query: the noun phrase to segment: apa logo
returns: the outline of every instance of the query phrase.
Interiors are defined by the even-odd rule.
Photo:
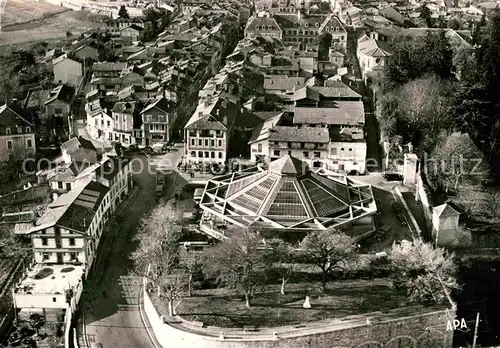
[[[462,320],[456,319],[452,320],[454,321],[449,320],[447,321],[446,330],[447,331],[453,331],[458,329],[463,330],[468,330],[466,322],[464,318],[460,319]]]

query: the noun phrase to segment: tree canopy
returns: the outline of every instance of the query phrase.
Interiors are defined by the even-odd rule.
[[[267,271],[270,266],[268,259],[262,249],[263,245],[262,240],[257,232],[246,230],[242,231],[234,229],[231,238],[211,248],[207,254],[205,265],[205,272],[216,279],[219,285],[244,290],[246,306],[250,308],[252,299],[258,286],[264,283],[266,279]]]
[[[406,292],[411,301],[420,302],[427,302],[442,303],[449,302],[454,303],[451,299],[451,291],[459,289],[456,277],[457,268],[455,264],[453,255],[448,255],[444,249],[440,248],[434,248],[430,245],[418,240],[411,242],[405,240],[400,243],[395,243],[389,255],[389,260],[391,265],[393,282],[394,286],[398,289]]]
[[[305,252],[310,262],[319,268],[322,273],[322,279],[321,283],[322,291],[326,291],[326,284],[335,271],[343,271],[346,266],[346,262],[353,259],[356,255],[356,247],[353,238],[339,231],[329,231],[323,230],[310,233],[303,239],[300,246]]]
[[[119,10],[118,14],[119,18],[128,19],[129,19],[129,15],[127,10],[125,6],[126,5],[122,5]]]

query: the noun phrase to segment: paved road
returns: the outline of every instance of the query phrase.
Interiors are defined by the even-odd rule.
[[[103,242],[104,247],[98,269],[85,286],[82,299],[85,309],[85,319],[87,335],[89,342],[100,342],[104,348],[145,348],[154,347],[144,326],[138,308],[139,280],[129,274],[131,266],[128,256],[134,248],[132,239],[140,221],[142,215],[148,213],[155,203],[155,192],[154,176],[146,171],[140,174],[135,175],[135,179],[140,188],[119,214],[122,218],[121,228],[115,233],[111,233]],[[140,167],[137,162],[135,168]],[[143,164],[147,160],[143,158]]]

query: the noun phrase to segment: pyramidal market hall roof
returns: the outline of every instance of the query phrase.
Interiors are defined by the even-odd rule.
[[[263,228],[286,229],[303,231],[335,228],[376,212],[376,208],[371,185],[357,184],[345,177],[334,179],[311,171],[306,163],[297,158],[290,156],[285,156],[270,163],[268,169],[256,167],[237,173],[222,175],[208,181],[200,203],[202,209],[238,226],[256,228]]]

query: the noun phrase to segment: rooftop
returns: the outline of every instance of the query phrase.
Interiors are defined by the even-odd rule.
[[[75,289],[81,281],[84,271],[84,267],[76,265],[51,265],[35,264],[33,268],[28,270],[26,276],[17,288],[15,292],[19,294],[64,294],[66,290]],[[50,275],[42,279],[37,279],[36,275],[46,268],[46,273]]]
[[[305,127],[299,128],[295,127],[275,126],[269,131],[269,141],[286,142],[298,142],[321,143],[329,143],[329,133],[327,128],[315,127]]]
[[[335,107],[323,107],[319,108],[309,107],[295,107],[294,114],[294,118],[293,122],[296,124],[306,124],[349,125],[364,124],[365,119],[364,112],[364,107],[362,101],[335,101]]]
[[[65,151],[66,153],[70,155],[79,149],[82,148],[94,151],[98,152],[97,151],[97,150],[91,141],[88,140],[80,136],[81,137],[75,137],[70,139],[62,144],[61,145],[61,151]]]
[[[201,200],[200,206],[203,210],[215,215],[236,226],[264,229],[283,230],[302,232],[320,229],[328,229],[352,222],[362,216],[370,215],[376,211],[371,185],[358,185],[344,177],[335,180],[310,171],[306,163],[294,157],[288,155],[270,163],[267,170],[257,167],[239,173],[217,176],[208,182]]]

